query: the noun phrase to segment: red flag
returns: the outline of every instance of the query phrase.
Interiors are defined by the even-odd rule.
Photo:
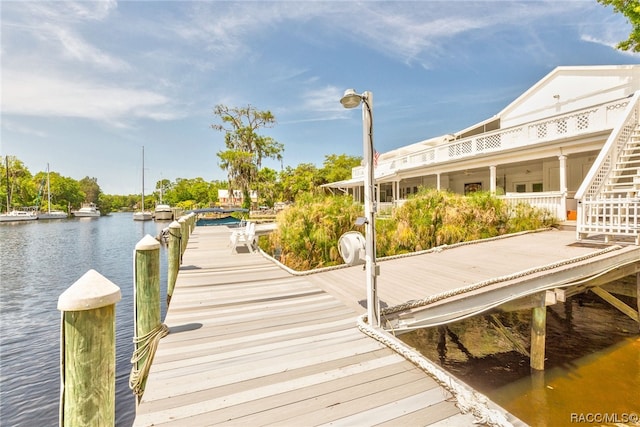
[[[377,167],[378,161],[378,159],[380,155],[380,153],[374,150],[374,167]]]

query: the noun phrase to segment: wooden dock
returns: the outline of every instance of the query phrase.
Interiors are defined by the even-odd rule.
[[[259,254],[229,252],[227,227],[197,227],[189,240],[165,322],[171,333],[160,342],[136,416],[134,426],[268,425],[300,426],[315,425],[427,425],[448,426],[471,425],[478,420],[503,425],[523,425],[522,422],[457,381],[440,375],[431,375],[378,341],[362,333],[356,326],[357,318],[366,311],[362,303],[366,294],[362,266],[339,269],[304,275],[292,274]],[[587,245],[576,245],[572,232],[549,231],[384,261],[378,281],[381,301],[391,306],[501,276],[601,250]],[[617,251],[627,253],[640,250],[636,247]]]

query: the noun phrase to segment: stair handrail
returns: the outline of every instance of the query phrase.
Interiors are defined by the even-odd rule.
[[[621,149],[631,136],[633,131],[640,121],[640,91],[636,91],[630,97],[630,101],[626,107],[626,111],[620,119],[619,124],[614,127],[600,152],[578,190],[575,194],[574,198],[579,202],[586,198],[592,198],[600,193],[601,189],[615,164]]]

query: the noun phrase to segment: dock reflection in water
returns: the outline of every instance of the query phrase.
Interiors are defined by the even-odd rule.
[[[548,307],[545,371],[530,370],[528,358],[513,350],[513,345],[491,327],[488,317],[478,317],[448,325],[448,329],[418,330],[399,337],[432,361],[439,362],[448,371],[488,397],[528,424],[534,426],[573,425],[582,419],[583,425],[634,425],[634,417],[640,414],[640,337],[637,323],[588,293],[582,297],[574,297],[571,307],[572,323],[568,324],[562,305]],[[528,349],[529,311],[500,315],[504,322]]]

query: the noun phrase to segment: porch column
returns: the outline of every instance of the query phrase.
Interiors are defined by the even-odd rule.
[[[439,173],[436,174],[437,179],[437,183],[436,188],[438,191],[441,190],[441,174]]]
[[[496,184],[497,176],[496,171],[497,169],[495,165],[491,165],[490,168],[490,192],[493,194],[497,193],[496,192]]]
[[[566,162],[567,156],[561,154],[558,158],[559,158],[559,178],[561,197],[560,216],[559,220],[566,220],[567,218],[566,200],[567,194],[567,177]]]
[[[399,182],[395,180],[392,183],[392,199],[394,203],[394,207],[398,199],[398,193],[397,189]]]

